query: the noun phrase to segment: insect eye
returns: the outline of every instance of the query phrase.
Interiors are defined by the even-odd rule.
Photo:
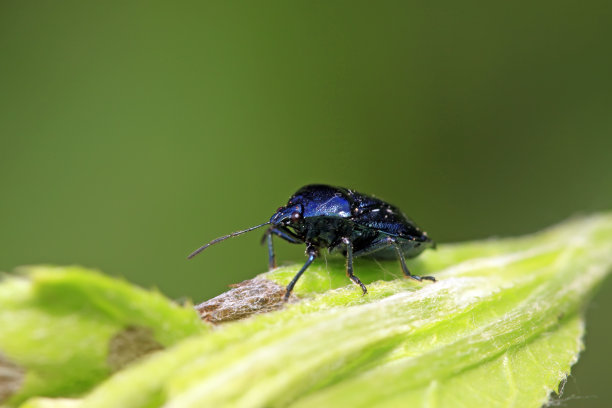
[[[294,222],[295,222],[301,219],[302,216],[301,213],[296,211],[291,214],[291,221]]]

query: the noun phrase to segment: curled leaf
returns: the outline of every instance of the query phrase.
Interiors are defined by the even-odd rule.
[[[409,265],[414,273],[435,275],[439,282],[422,284],[392,277],[401,275],[396,263],[359,263],[354,270],[370,288],[367,296],[346,281],[342,263],[320,264],[305,274],[295,290],[302,300],[276,311],[221,326],[217,331],[191,338],[113,376],[81,401],[81,408],[117,406],[179,408],[209,406],[264,407],[338,407],[445,406],[538,407],[546,403],[577,359],[584,327],[582,312],[586,301],[612,267],[612,215],[576,219],[537,234],[521,238],[439,246],[438,252],[429,252]],[[260,276],[284,286],[301,265],[278,269]]]

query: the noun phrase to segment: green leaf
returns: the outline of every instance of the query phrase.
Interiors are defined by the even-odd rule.
[[[397,263],[362,261],[355,265],[355,273],[368,284],[369,294],[365,296],[345,276],[342,261],[319,262],[302,277],[294,292],[302,299],[278,310],[219,326],[217,330],[191,336],[167,350],[152,355],[115,374],[81,399],[69,401],[70,407],[167,407],[237,406],[242,407],[374,407],[419,406],[472,407],[541,407],[567,376],[582,347],[583,321],[582,312],[587,301],[612,267],[612,214],[606,214],[572,220],[540,233],[520,238],[484,241],[440,246],[437,251],[428,251],[408,265],[413,273],[437,276],[438,283],[420,283],[403,279]],[[259,276],[284,286],[301,265],[292,265]],[[63,408],[68,402],[41,399],[29,401],[27,408]],[[223,302],[226,309],[244,310],[244,298],[227,296]]]
[[[78,267],[28,267],[21,270],[19,275],[7,275],[0,284],[0,371],[4,370],[12,382],[5,382],[5,398],[12,394],[7,403],[14,405],[31,396],[42,395],[72,396],[79,395],[138,357],[173,344],[190,335],[201,332],[205,329],[194,315],[191,307],[176,305],[158,293],[146,291],[124,282]]]

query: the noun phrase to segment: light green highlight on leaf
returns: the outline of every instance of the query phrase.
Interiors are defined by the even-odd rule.
[[[81,401],[77,399],[71,399],[57,398],[53,399],[49,398],[32,398],[25,403],[20,406],[20,408],[78,408],[81,403]]]

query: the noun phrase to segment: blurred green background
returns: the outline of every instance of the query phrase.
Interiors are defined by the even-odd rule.
[[[156,286],[171,297],[203,300],[224,291],[227,285],[253,276],[266,268],[266,250],[259,246],[259,232],[232,240],[188,262],[185,257],[192,249],[220,235],[263,222],[301,185],[318,182],[345,186],[376,195],[401,207],[439,242],[528,233],[576,214],[612,209],[612,52],[612,4],[608,1],[569,2],[303,2],[162,2],[2,1],[0,11],[0,270],[9,271],[20,264],[78,264],[95,267],[147,287]],[[612,306],[612,285],[609,279],[588,310],[587,348],[565,388],[566,407],[608,406],[610,353],[608,347],[612,331],[607,314]],[[279,260],[303,261],[303,248],[278,242]]]

